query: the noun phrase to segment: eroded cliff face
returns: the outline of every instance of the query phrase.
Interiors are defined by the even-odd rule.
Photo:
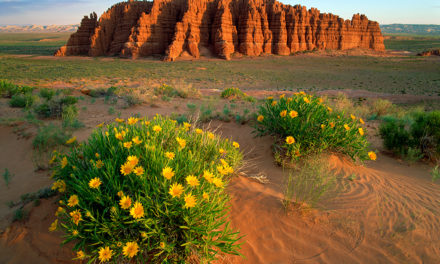
[[[57,52],[56,56],[82,55],[97,56],[117,55],[136,58],[140,56],[163,55],[164,60],[173,61],[185,52],[196,58],[200,57],[201,51],[208,50],[222,58],[229,60],[234,53],[240,53],[249,56],[258,56],[264,54],[288,55],[295,52],[319,49],[337,49],[342,50],[355,48],[370,49],[379,51],[384,50],[383,37],[378,23],[367,19],[364,15],[355,14],[351,20],[344,20],[333,14],[323,14],[313,8],[309,10],[300,5],[292,6],[283,4],[274,0],[155,0],[154,2],[132,1],[116,4],[103,14],[98,21],[95,13],[84,18],[78,31],[71,36],[67,44]]]

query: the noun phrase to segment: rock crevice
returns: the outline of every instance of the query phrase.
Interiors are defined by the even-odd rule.
[[[117,4],[106,11],[98,20],[95,13],[83,18],[81,25],[76,33],[72,34],[66,45],[62,47],[56,52],[56,56],[84,55],[89,56],[106,56],[141,57],[161,54],[166,61],[173,61],[183,53],[187,53],[197,59],[207,50],[221,58],[228,59],[235,53],[251,56],[258,56],[264,54],[288,55],[297,52],[319,49],[343,50],[357,48],[384,51],[383,37],[378,23],[368,20],[366,16],[357,14],[349,21],[332,14],[324,14],[314,8],[308,10],[302,5],[293,6],[283,4],[275,0],[156,0],[152,2],[144,1],[130,1]]]

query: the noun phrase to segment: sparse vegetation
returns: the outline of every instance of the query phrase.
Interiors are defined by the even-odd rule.
[[[437,166],[433,168],[431,172],[432,180],[433,182],[440,179],[440,167],[438,164]]]
[[[38,128],[38,132],[33,141],[33,149],[34,147],[33,155],[33,159],[35,166],[39,169],[43,169],[47,168],[47,162],[49,159],[51,151],[58,149],[65,144],[70,137],[69,133],[60,127],[54,124],[50,123],[50,124],[42,126]]]
[[[4,173],[2,174],[6,187],[9,187],[9,182],[10,184],[11,179],[13,176],[14,175],[10,173],[8,169],[9,168],[5,168]]]
[[[300,163],[298,167],[289,171],[285,179],[284,192],[284,197],[282,202],[286,212],[291,207],[291,203],[294,202],[294,208],[303,210],[304,209],[309,209],[317,206],[321,199],[328,195],[330,191],[335,190],[336,186],[336,177],[332,172],[327,162],[317,157],[310,157],[310,158]]]

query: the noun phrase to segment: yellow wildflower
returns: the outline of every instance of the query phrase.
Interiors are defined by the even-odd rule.
[[[238,143],[234,141],[232,144],[234,148],[239,148],[240,147],[239,143]]]
[[[132,142],[124,142],[123,145],[125,148],[130,149],[132,146]]]
[[[165,155],[165,157],[171,160],[173,160],[175,156],[176,155],[172,152],[166,152]]]
[[[50,225],[49,230],[51,232],[55,231],[57,228],[58,223],[58,219],[57,219]]]
[[[221,179],[216,177],[216,178],[213,179],[213,183],[216,187],[221,188],[225,187],[224,186],[224,184]]]
[[[330,107],[327,107],[328,111],[331,112],[334,110]]]
[[[186,182],[187,180],[188,185],[193,186],[191,187],[199,186],[199,184],[200,184],[198,179],[193,175],[190,175],[186,177]]]
[[[130,208],[132,203],[132,201],[130,197],[128,196],[122,196],[122,198],[121,198],[119,203],[122,209],[126,209],[125,210]]]
[[[72,144],[76,141],[76,137],[74,137],[70,138],[70,139],[66,141],[66,144]]]
[[[264,120],[264,116],[263,115],[259,115],[257,119],[258,122],[262,122]]]
[[[201,129],[197,129],[194,131],[198,134],[203,134],[203,130]]]
[[[150,121],[144,121],[144,123],[146,126],[150,125]]]
[[[123,255],[127,257],[132,258],[139,252],[139,247],[137,243],[138,242],[127,242],[125,246],[123,248]]]
[[[371,151],[367,153],[369,154],[368,155],[370,159],[374,161],[375,160],[377,159],[377,156],[375,152]]]
[[[139,139],[138,135],[137,137],[133,138],[132,140],[134,144],[138,145],[142,143],[143,141]]]
[[[186,145],[186,140],[183,139],[179,137],[177,137],[176,140],[178,143],[180,147],[180,148],[184,148]]]
[[[99,168],[103,167],[104,163],[103,164],[102,160],[98,160],[98,162],[97,160],[95,164],[96,168],[101,169]]]
[[[166,244],[164,242],[160,242],[160,246],[163,250],[165,248]]]
[[[124,121],[124,119],[116,118],[115,121],[119,123],[123,123]]]
[[[334,128],[335,126],[334,122],[331,122],[329,123],[330,127]]]
[[[184,199],[185,203],[184,207],[186,208],[190,208],[195,207],[195,206],[197,202],[196,197],[194,196],[190,193],[186,195],[185,195]]]
[[[133,206],[130,210],[130,213],[132,217],[136,219],[141,218],[144,216],[144,209],[141,203],[139,202],[135,202]]]
[[[174,198],[177,197],[181,197],[180,196],[183,192],[183,186],[181,184],[175,183],[172,185],[171,186],[169,190],[169,194]]]
[[[57,180],[57,181],[53,183],[52,190],[57,190],[57,188],[60,193],[61,193],[65,192],[66,188],[66,183],[62,180]]]
[[[293,110],[291,112],[290,110],[289,116],[292,118],[294,118],[298,116],[298,112]]]
[[[80,223],[78,222],[82,220],[81,214],[79,210],[74,210],[76,211],[71,212],[70,215],[72,218],[73,223],[76,225],[77,225]]]
[[[356,118],[352,113],[350,116],[352,120],[355,120]]]
[[[128,156],[127,158],[127,162],[132,166],[134,167],[138,164],[139,160],[136,156]]]
[[[76,207],[74,206],[78,205],[79,201],[79,199],[77,195],[72,195],[68,200],[68,206],[71,207]]]
[[[133,170],[134,168],[134,166],[128,162],[122,165],[121,166],[120,172],[125,176],[129,175]]]
[[[359,120],[361,124],[365,124],[364,120],[361,118]]]
[[[163,130],[162,129],[160,126],[156,125],[153,127],[153,131],[155,132],[159,132]]]
[[[86,258],[86,256],[84,252],[80,250],[80,251],[77,252],[77,259],[82,260]]]
[[[211,183],[212,182],[213,174],[210,172],[205,170],[203,176],[207,181]]]
[[[359,128],[358,130],[360,135],[363,136],[364,134],[363,128]]]
[[[102,183],[100,179],[101,178],[96,177],[92,179],[89,182],[89,187],[94,189],[98,189],[99,187]]]
[[[303,95],[307,95],[306,94],[304,91],[300,91],[299,94]]]
[[[213,133],[209,132],[208,131],[208,135],[207,133],[209,139],[214,139],[215,137],[215,135]]]
[[[117,194],[118,197],[120,197],[124,196],[124,192],[123,191],[119,191]]]
[[[141,166],[139,166],[134,169],[134,173],[138,176],[142,176],[144,173],[144,168]]]
[[[273,106],[273,107],[277,105],[277,101],[272,101],[271,105]]]
[[[65,168],[67,166],[68,162],[67,158],[65,157],[64,156],[61,162],[61,168]]]
[[[267,100],[273,100],[273,98],[274,97],[271,96],[267,97]]]
[[[139,119],[134,117],[130,117],[129,119],[128,117],[127,123],[130,125],[136,124],[139,120]]]
[[[56,210],[55,216],[57,217],[64,213],[65,211],[65,209],[61,207],[58,207],[57,212]]]
[[[202,199],[209,200],[209,196],[205,191],[202,196],[204,198]]]
[[[96,126],[96,127],[101,128],[103,127],[104,123],[101,123]]]
[[[289,145],[293,144],[294,142],[295,144],[295,140],[294,137],[290,136],[289,135],[286,139],[286,143]]]
[[[109,261],[112,257],[113,253],[113,249],[112,251],[108,246],[106,247],[101,247],[99,251],[99,259],[101,262],[105,262]]]
[[[289,97],[287,100],[288,104],[289,103],[293,101],[293,99]]]
[[[122,141],[124,137],[123,134],[118,132],[118,133],[115,134],[115,138]]]
[[[303,98],[303,99],[305,103],[310,103],[310,100],[306,97]]]
[[[283,94],[279,96],[279,99],[281,99],[285,98],[285,94]]]
[[[220,154],[223,155],[227,152],[222,148],[220,148],[219,151]]]
[[[321,124],[321,128],[324,129],[325,129],[326,126],[323,124]]]
[[[192,125],[186,122],[183,123],[183,124],[186,131],[188,131],[190,128],[191,126]]]
[[[164,169],[163,167],[162,174],[166,179],[170,180],[175,174],[173,171],[173,169],[169,167],[165,167]]]
[[[280,112],[280,116],[282,117],[286,117],[287,114],[287,110],[284,110]]]
[[[319,103],[323,103],[323,99],[322,98],[318,98]]]
[[[346,131],[349,131],[350,129],[349,125],[345,124],[344,123],[344,127]]]

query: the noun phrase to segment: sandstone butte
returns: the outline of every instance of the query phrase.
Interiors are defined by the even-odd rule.
[[[183,54],[188,54],[197,59],[208,52],[222,58],[229,60],[234,53],[250,56],[257,56],[265,54],[288,55],[296,52],[327,49],[342,50],[357,48],[381,51],[385,49],[379,23],[368,20],[366,16],[357,14],[349,21],[332,14],[325,14],[314,8],[307,10],[305,6],[297,5],[293,6],[283,4],[275,0],[154,0],[153,2],[143,1],[131,1],[118,3],[109,9],[98,19],[96,13],[84,17],[76,33],[72,34],[66,45],[60,48],[55,55],[60,56],[82,55],[91,56],[117,56],[134,58],[155,55],[162,55],[165,61],[173,61]]]

